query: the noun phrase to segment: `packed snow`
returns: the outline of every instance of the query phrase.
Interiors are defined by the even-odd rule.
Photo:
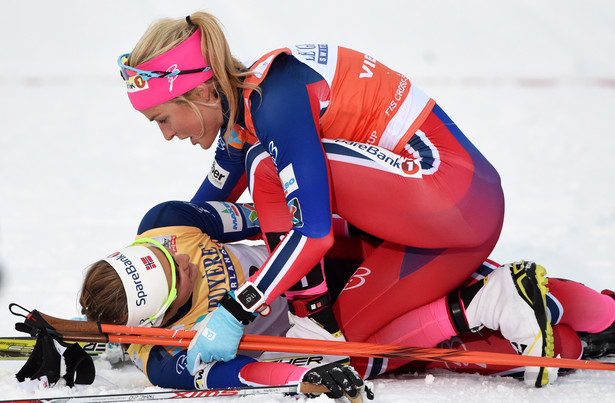
[[[0,263],[1,269],[0,308],[12,302],[68,319],[78,315],[76,298],[85,266],[133,238],[141,216],[154,204],[165,200],[190,198],[210,168],[212,153],[179,141],[165,142],[156,127],[131,108],[116,66],[117,55],[130,51],[151,21],[164,17],[180,18],[196,10],[210,11],[222,20],[235,56],[247,61],[271,49],[294,43],[330,42],[359,49],[409,76],[413,83],[433,97],[500,171],[507,200],[505,223],[500,242],[491,257],[501,262],[532,258],[546,267],[551,276],[575,279],[595,289],[615,288],[612,249],[615,239],[614,133],[611,122],[615,106],[615,4],[606,0],[549,0],[389,1],[385,2],[316,0],[307,2],[264,1],[122,1],[34,0],[3,3],[0,22],[3,56],[0,65],[0,105],[3,133],[0,137]],[[516,380],[437,371],[375,380],[376,402],[428,401],[604,401],[615,394],[615,373],[604,371],[579,371],[559,379],[555,385],[541,389],[529,389]],[[23,391],[13,376],[24,361],[0,361],[0,399],[155,390],[133,366],[116,369],[106,359],[97,359],[97,381],[79,392],[58,384],[53,390]],[[21,336],[13,328],[17,319],[6,310],[0,317],[1,336]],[[221,401],[286,402],[290,399],[279,395],[242,398],[216,398]]]

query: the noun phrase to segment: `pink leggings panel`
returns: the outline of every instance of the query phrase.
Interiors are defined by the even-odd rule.
[[[438,250],[430,250],[407,247],[386,242],[381,245],[364,261],[343,290],[334,307],[338,321],[346,337],[351,341],[364,341],[397,318],[417,308],[437,300],[466,283],[471,274],[485,261],[497,239],[497,234],[485,244],[474,248],[454,248]]]
[[[563,309],[563,314],[559,323],[565,324],[579,332],[599,333],[615,322],[615,299],[609,296],[600,293],[579,283],[572,281],[553,278],[549,278],[548,285],[550,292],[560,303]]]

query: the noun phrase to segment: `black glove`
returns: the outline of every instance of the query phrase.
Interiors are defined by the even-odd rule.
[[[29,311],[14,303],[9,305],[9,310],[14,314],[25,318],[24,323],[15,323],[15,330],[28,333],[37,338],[35,346],[29,358],[16,376],[19,382],[24,382],[27,378],[33,380],[46,378],[47,386],[52,386],[59,380],[61,368],[61,358],[64,357],[66,373],[63,377],[70,388],[76,384],[83,385],[92,384],[95,378],[95,369],[92,358],[83,349],[78,343],[67,343],[62,340],[62,335],[46,322],[37,310]],[[26,316],[16,313],[15,309],[21,309],[29,314]]]
[[[361,389],[364,385],[363,379],[359,375],[351,366],[342,365],[338,363],[332,363],[326,365],[314,368],[308,371],[304,376],[302,381],[318,385],[323,385],[327,387],[330,392],[325,394],[329,397],[335,399],[340,398],[346,394],[352,398],[356,397]],[[373,400],[373,394],[370,390],[366,388],[366,392],[368,399]]]
[[[59,336],[52,331],[47,329],[40,329],[37,334],[37,340],[34,348],[29,358],[21,369],[16,375],[17,380],[21,383],[28,379],[34,380],[47,377],[48,386],[52,386],[60,379],[61,362],[61,358],[64,357],[66,373],[63,377],[65,379],[67,386],[72,387],[76,384],[83,385],[87,385],[92,384],[95,378],[95,368],[93,362],[92,357],[88,355],[78,343],[67,343],[61,340]]]

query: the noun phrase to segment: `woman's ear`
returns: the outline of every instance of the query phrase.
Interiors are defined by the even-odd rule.
[[[205,103],[215,103],[219,97],[217,91],[212,84],[208,83],[202,83],[194,89],[197,99]]]

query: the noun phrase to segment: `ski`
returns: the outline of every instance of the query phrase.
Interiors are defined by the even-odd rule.
[[[36,343],[36,337],[5,337],[0,339],[0,360],[23,360],[29,357]],[[77,343],[91,356],[97,356],[106,351],[107,344],[100,342],[81,342]]]
[[[211,397],[234,396],[234,397],[243,396],[265,394],[297,394],[298,385],[285,385],[283,386],[251,387],[220,389],[196,390],[172,390],[156,392],[136,392],[101,395],[79,395],[56,397],[19,399],[7,400],[0,400],[0,403],[101,403],[135,401],[148,401],[174,399],[204,398]]]

